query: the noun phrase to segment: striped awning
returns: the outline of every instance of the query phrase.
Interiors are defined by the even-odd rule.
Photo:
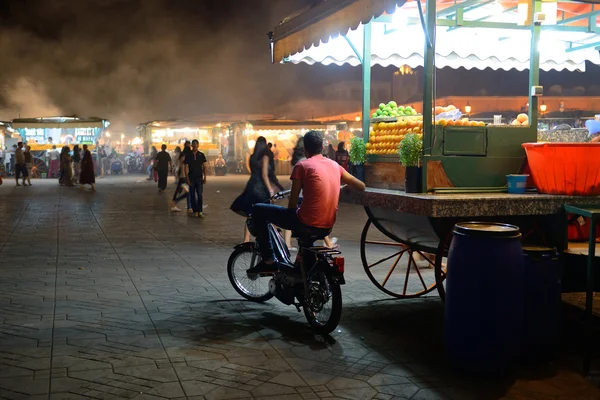
[[[347,33],[349,29],[355,30],[360,24],[364,24],[386,13],[393,13],[396,8],[402,6],[407,0],[324,0],[310,6],[296,14],[285,19],[276,26],[273,32],[272,43],[272,54],[273,62],[277,63],[289,56],[322,43],[327,43],[330,37],[335,37]]]

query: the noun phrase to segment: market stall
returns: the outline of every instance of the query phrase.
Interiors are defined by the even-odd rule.
[[[343,193],[343,201],[363,205],[369,218],[361,238],[361,255],[364,269],[375,285],[388,294],[400,298],[420,296],[436,289],[444,297],[445,261],[454,223],[463,219],[494,220],[513,223],[521,228],[525,242],[554,246],[560,250],[568,248],[563,204],[600,205],[598,196],[580,197],[506,194],[507,175],[522,172],[527,163],[522,144],[537,141],[538,111],[543,90],[539,82],[539,70],[584,70],[587,62],[600,64],[598,25],[598,11],[588,4],[550,1],[427,1],[424,9],[419,1],[340,1],[318,2],[280,23],[271,35],[273,62],[362,65],[363,74],[363,131],[367,144],[366,183],[369,189],[363,194]],[[529,110],[507,124],[500,120],[490,124],[468,118],[455,105],[436,104],[435,87],[436,68],[529,69],[529,85],[523,91],[529,95]],[[415,109],[391,102],[381,105],[375,114],[371,114],[369,97],[371,65],[424,67],[422,116]],[[407,146],[404,137],[411,137],[411,149],[417,149],[416,162],[410,165],[411,173],[421,173],[419,194],[404,193],[407,168],[398,162]],[[592,269],[588,266],[587,287],[587,314],[591,313]],[[372,256],[390,248],[390,257]],[[595,183],[578,194],[595,192]]]
[[[584,70],[586,62],[599,63],[596,11],[583,4],[574,15],[567,14],[572,4],[552,2],[503,1],[479,3],[471,1],[428,1],[424,11],[420,2],[390,1],[372,2],[357,0],[351,2],[335,1],[319,2],[279,24],[272,33],[272,56],[274,62],[363,66],[363,131],[367,144],[366,183],[369,188],[404,190],[406,168],[399,161],[397,146],[409,132],[422,137],[421,168],[421,191],[433,193],[464,193],[478,199],[481,192],[506,192],[506,175],[519,173],[524,167],[525,154],[521,144],[537,140],[538,109],[543,90],[539,85],[539,70]],[[368,206],[369,221],[362,239],[364,268],[376,284],[397,297],[417,296],[432,290],[437,285],[433,277],[424,278],[412,253],[425,260],[419,265],[427,267],[442,261],[427,255],[435,253],[444,235],[427,228],[425,233],[416,228],[431,225],[428,217],[420,218],[401,208],[394,209],[402,216],[389,223],[389,208]],[[508,124],[504,121],[493,124],[467,118],[462,114],[471,111],[435,103],[435,69],[445,68],[529,69],[529,104],[528,113],[520,115]],[[369,95],[371,65],[424,67],[424,96],[421,116],[414,108],[391,103],[381,105],[377,114],[371,114]],[[382,260],[369,261],[369,247],[389,246],[384,237],[399,245],[398,256],[408,255],[408,265],[400,269],[392,256],[389,267],[376,276],[372,266],[383,264]],[[384,238],[369,240],[371,223]],[[392,205],[403,191],[386,192]],[[413,278],[420,282],[415,292],[408,289]],[[417,236],[422,244],[425,237],[429,245],[417,245]],[[392,279],[396,274],[399,280],[396,289]],[[418,273],[410,275],[411,266]]]
[[[273,120],[262,120],[260,121],[249,121],[232,124],[230,128],[231,133],[229,141],[229,158],[231,158],[233,151],[233,156],[238,166],[237,170],[240,172],[245,172],[249,171],[249,158],[253,149],[257,138],[261,136],[265,137],[268,143],[272,143],[278,151],[278,159],[276,162],[276,173],[284,175],[291,173],[291,165],[290,163],[294,148],[299,137],[310,130],[324,130],[325,126],[321,122],[313,121]],[[245,169],[239,167],[240,163]]]
[[[82,145],[87,144],[93,150],[98,140],[102,139],[105,131],[110,124],[108,120],[102,118],[71,116],[62,116],[58,117],[22,118],[11,120],[12,134],[18,137],[31,147],[34,157],[32,171],[32,177],[37,178],[44,177],[48,170],[48,165],[46,159],[46,152],[55,146],[59,149],[66,145],[71,147],[76,144]]]
[[[168,150],[174,150],[177,146],[182,147],[185,141],[199,140],[200,149],[207,153],[211,150],[217,150],[219,146],[218,143],[218,132],[215,137],[215,126],[188,120],[155,120],[138,125],[137,130],[148,148],[145,152],[149,152],[149,147],[154,146],[158,149],[162,144],[166,144]]]

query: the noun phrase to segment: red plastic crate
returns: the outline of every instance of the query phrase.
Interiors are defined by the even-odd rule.
[[[526,151],[528,162],[535,185],[540,193],[563,195],[580,195],[585,196],[600,195],[600,143],[522,143]]]

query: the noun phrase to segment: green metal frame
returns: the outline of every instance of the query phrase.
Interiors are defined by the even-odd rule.
[[[370,22],[364,26],[364,32],[362,66],[363,91],[362,96],[362,110],[363,118],[362,123],[363,135],[365,142],[368,142],[370,129],[370,114],[371,106],[370,108],[371,76],[371,35],[372,23]]]

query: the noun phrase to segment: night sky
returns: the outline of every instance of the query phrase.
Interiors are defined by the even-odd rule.
[[[360,68],[311,66],[271,65],[266,34],[284,17],[314,1],[308,0],[0,0],[0,119],[74,114],[109,118],[115,126],[131,130],[138,122],[171,117],[190,117],[215,112],[271,112],[279,104],[303,98],[320,98],[322,86],[339,80],[360,79]],[[488,85],[488,94],[521,94],[528,73],[478,71],[450,71],[438,77],[438,95],[468,95]],[[582,73],[566,77],[542,75],[543,80],[567,79],[569,86],[586,80]],[[373,76],[378,80],[388,80],[394,70],[375,67]],[[490,77],[501,85],[489,88]]]

